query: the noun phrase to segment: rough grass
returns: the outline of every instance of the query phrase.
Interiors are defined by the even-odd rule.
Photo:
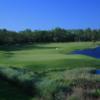
[[[13,87],[6,82],[4,81],[2,81],[0,85],[2,89],[2,91],[0,91],[0,100],[13,100],[8,98],[11,98],[11,95],[15,96],[15,99],[12,99],[15,100],[39,100],[53,100],[53,98],[55,98],[54,100],[58,100],[60,99],[56,98],[57,95],[62,96],[58,98],[61,98],[66,97],[63,90],[65,87],[65,92],[67,88],[67,90],[70,90],[70,84],[75,83],[72,81],[81,80],[86,80],[92,82],[96,81],[100,81],[100,76],[95,75],[91,75],[88,71],[96,68],[100,68],[100,60],[90,57],[82,55],[74,55],[70,54],[71,51],[76,50],[94,47],[92,43],[90,42],[79,42],[75,43],[57,43],[41,44],[17,46],[6,46],[0,47],[0,66],[8,67],[11,66],[19,68],[25,68],[34,72],[39,75],[38,76],[39,80],[35,82],[36,88],[36,89],[38,92],[38,94],[34,97],[27,96],[14,87]],[[75,97],[74,95],[74,93],[70,99],[72,100],[73,98],[78,98],[80,97]],[[21,79],[26,79],[28,78],[22,75]],[[75,91],[80,88],[77,87]],[[8,94],[8,90],[10,91]],[[9,73],[8,77],[10,75]],[[77,82],[80,83],[80,81]],[[11,90],[8,89],[11,88]],[[54,97],[52,97],[53,94]],[[21,99],[24,98],[26,99]],[[64,100],[66,99],[61,99]],[[4,87],[4,91],[3,89]]]
[[[16,86],[22,90],[24,90],[24,92],[28,94],[31,93],[32,93],[34,99],[34,96],[40,100],[40,99],[45,100],[66,100],[63,98],[70,98],[70,96],[77,96],[81,100],[86,94],[86,97],[91,97],[88,95],[90,95],[94,96],[90,98],[98,97],[97,98],[92,100],[98,100],[96,99],[100,98],[99,90],[100,86],[100,76],[91,73],[92,70],[95,70],[95,68],[83,68],[65,69],[55,69],[42,72],[39,72],[35,73],[27,69],[19,68],[14,68],[10,67],[6,68],[2,67],[0,69],[1,76],[3,76],[3,77],[2,80],[5,81],[3,79],[7,79],[11,84],[13,83],[12,87],[15,86]],[[30,100],[33,98],[30,96],[29,95],[30,99],[28,100]],[[15,90],[11,90],[10,93],[11,91],[13,92]],[[76,90],[77,92],[77,93],[75,92]],[[87,99],[86,99],[84,100],[89,100]],[[6,88],[8,89],[7,86]],[[81,91],[81,96],[80,94]],[[35,92],[32,92],[33,91]],[[61,99],[58,99],[59,98]]]
[[[0,100],[30,100],[31,98],[31,97],[24,93],[22,93],[24,92],[20,90],[14,86],[13,86],[6,81],[2,81],[0,78]]]

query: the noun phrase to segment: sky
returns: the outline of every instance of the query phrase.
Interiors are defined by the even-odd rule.
[[[54,27],[59,27],[67,29],[76,29],[83,28],[81,29],[89,28],[89,27],[93,29],[100,28],[100,0],[0,0],[0,29],[5,28],[9,30],[11,30],[20,31],[25,29],[40,30],[46,30],[56,28]]]

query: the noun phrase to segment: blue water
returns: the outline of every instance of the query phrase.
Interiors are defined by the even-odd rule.
[[[81,54],[93,57],[99,59],[100,59],[100,47],[95,48],[91,49],[78,50],[72,52],[72,54]]]
[[[96,74],[100,74],[100,69],[99,69],[95,71]]]

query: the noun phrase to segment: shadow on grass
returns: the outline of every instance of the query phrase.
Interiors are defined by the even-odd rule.
[[[7,82],[6,81],[2,81],[0,78],[0,100],[31,100],[31,98],[33,97],[29,96],[18,89]]]
[[[9,58],[13,56],[15,54],[9,51],[7,51],[3,53],[3,56],[7,58]]]
[[[11,51],[24,50],[37,49],[56,49],[58,47],[49,47],[41,46],[37,44],[22,44],[20,45],[2,45],[0,46],[0,50],[5,51]]]
[[[59,59],[61,60],[55,60],[47,62],[41,63],[43,62],[39,63],[38,62],[33,64],[27,65],[24,66],[24,67],[29,69],[35,72],[41,72],[39,73],[45,72],[45,73],[53,71],[57,71],[57,72],[62,70],[62,71],[67,69],[80,68],[81,67],[82,68],[91,67],[100,68],[100,60],[96,59],[61,59],[63,60]]]

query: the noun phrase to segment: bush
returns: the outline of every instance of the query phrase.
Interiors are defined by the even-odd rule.
[[[57,88],[53,95],[54,99],[55,100],[66,100],[67,96],[70,95],[71,95],[72,91],[73,90],[69,87],[65,86],[66,87],[61,86]]]
[[[96,90],[90,93],[93,97],[100,97],[100,89],[96,89]]]
[[[9,68],[1,67],[0,68],[0,77],[2,77],[2,79],[3,79],[19,87],[19,88],[24,90],[33,95],[34,94],[36,90],[35,89],[35,83],[38,79],[38,76],[34,73],[35,72],[29,71],[26,69],[15,68],[7,67]]]

